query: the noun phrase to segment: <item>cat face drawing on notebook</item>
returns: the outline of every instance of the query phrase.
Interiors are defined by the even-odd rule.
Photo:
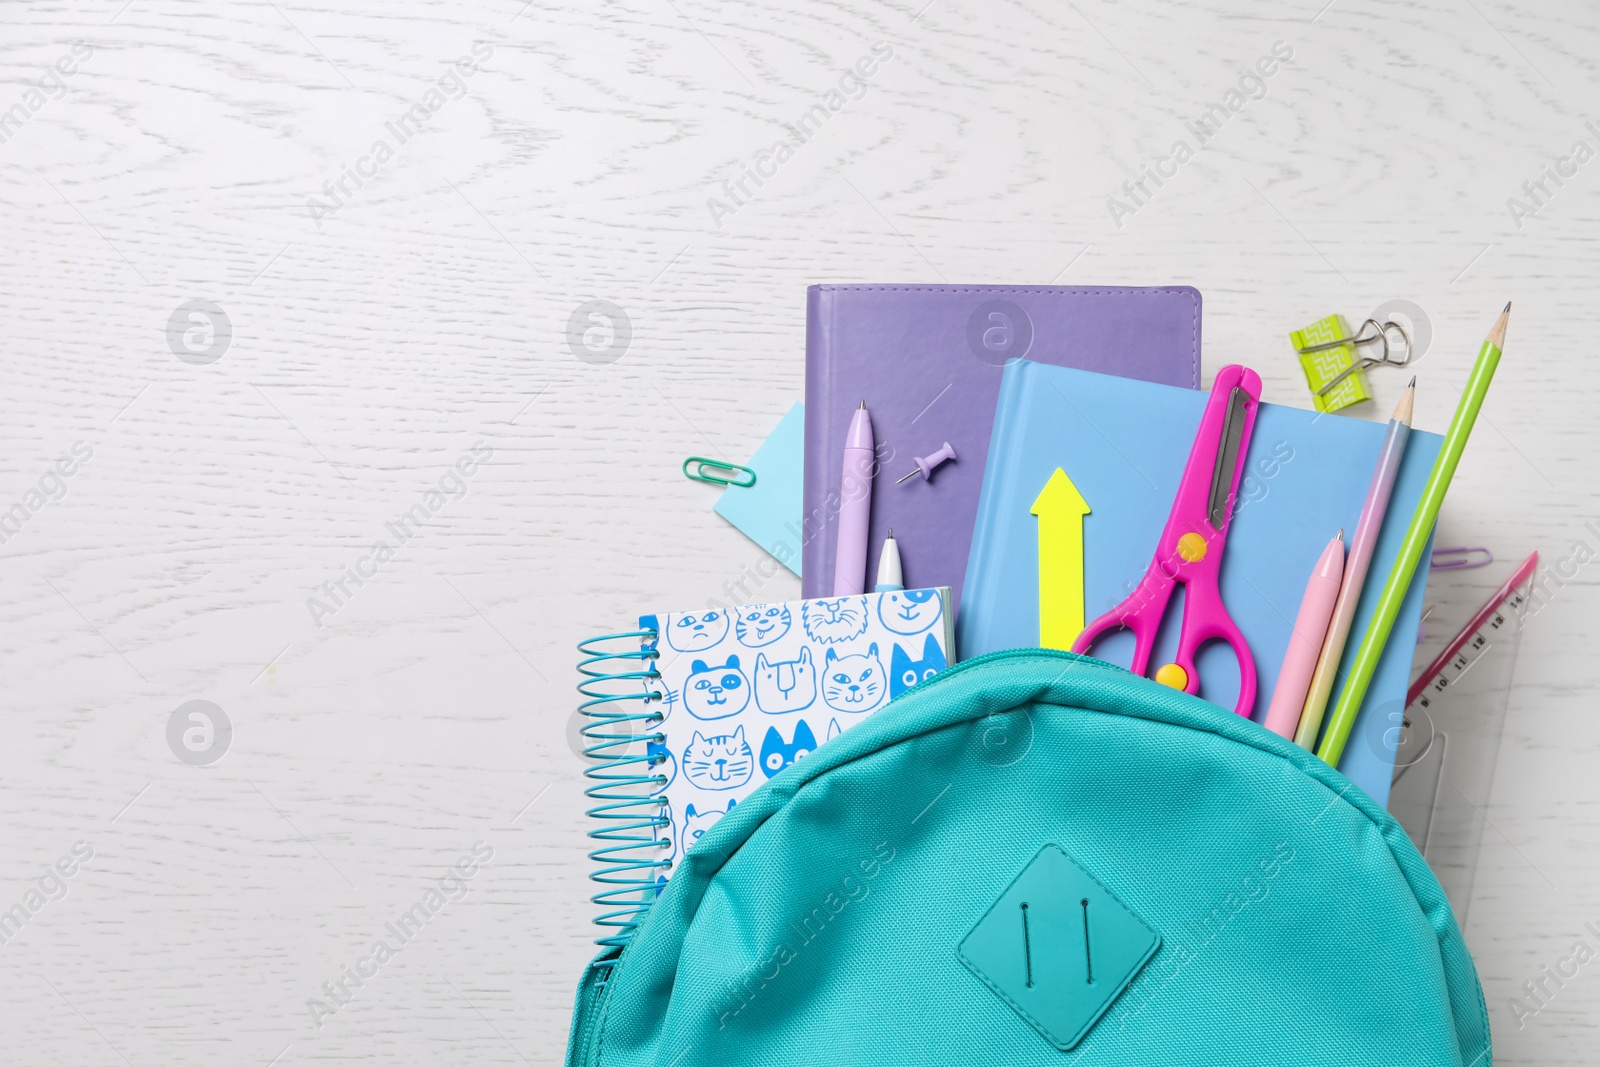
[[[761,648],[781,639],[789,632],[792,624],[792,615],[789,607],[784,604],[749,605],[739,609],[735,621],[735,636],[740,643],[751,648]]]
[[[753,775],[754,759],[741,725],[732,735],[715,735],[707,738],[696,731],[685,749],[681,764],[684,775],[691,784],[701,789],[720,791],[738,788],[746,784]]]
[[[733,809],[736,802],[730,798],[725,811],[709,810],[702,813],[697,811],[694,804],[687,805],[684,811],[683,826],[680,839],[680,855],[685,853],[719,820]]]
[[[754,688],[756,704],[761,711],[767,714],[781,714],[802,710],[814,703],[817,692],[816,669],[809,646],[804,646],[796,660],[769,663],[764,653],[758,655],[754,668]]]
[[[807,755],[816,748],[816,741],[808,724],[802,720],[797,723],[792,740],[786,744],[776,727],[769,727],[763,739],[761,755],[761,767],[767,778],[771,778],[793,763]]]
[[[894,698],[920,682],[932,677],[947,666],[947,657],[933,634],[928,634],[924,641],[921,660],[913,660],[903,647],[896,643],[891,654],[890,675],[890,698]]]
[[[839,656],[833,648],[827,649],[823,670],[823,698],[826,704],[835,710],[855,714],[872,711],[885,701],[888,691],[887,680],[877,644],[873,642],[865,655],[858,654]]]
[[[670,647],[679,652],[696,652],[712,647],[726,636],[729,626],[727,611],[714,608],[695,613],[688,612],[673,615],[665,636]]]
[[[699,659],[692,661],[691,672],[683,687],[683,704],[694,717],[705,720],[727,718],[744,710],[750,700],[750,688],[741,670],[738,655],[730,655],[722,665],[708,665]]]
[[[888,592],[880,598],[878,606],[879,618],[885,627],[896,634],[908,636],[924,632],[932,627],[939,619],[942,613],[942,603],[935,589],[914,589]]]
[[[814,640],[826,644],[840,643],[856,639],[864,633],[868,625],[867,600],[862,596],[848,596],[837,598],[823,598],[805,601],[802,606],[802,617],[805,633]]]

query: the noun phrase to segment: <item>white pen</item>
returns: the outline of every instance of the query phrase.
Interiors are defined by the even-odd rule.
[[[891,528],[884,542],[880,555],[874,592],[904,590],[902,566],[899,550]]]

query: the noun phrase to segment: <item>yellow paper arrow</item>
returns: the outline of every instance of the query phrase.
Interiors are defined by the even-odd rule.
[[[1031,514],[1038,516],[1039,642],[1041,647],[1068,650],[1084,627],[1083,517],[1091,510],[1071,480],[1061,468],[1057,468],[1032,505]]]

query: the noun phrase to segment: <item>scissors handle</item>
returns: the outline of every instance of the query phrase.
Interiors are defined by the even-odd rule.
[[[1185,606],[1174,663],[1183,670],[1183,690],[1193,696],[1199,692],[1199,673],[1195,658],[1202,646],[1215,639],[1225,642],[1233,652],[1239,667],[1239,693],[1234,711],[1247,718],[1253,711],[1257,693],[1257,671],[1246,639],[1222,604],[1216,586],[1201,582],[1185,585]],[[1147,676],[1159,629],[1176,584],[1156,563],[1134,592],[1117,606],[1091,622],[1073,642],[1072,652],[1087,655],[1095,642],[1113,630],[1128,629],[1135,637],[1135,649],[1130,669],[1137,675]]]
[[[1257,687],[1256,669],[1248,644],[1239,628],[1222,604],[1219,590],[1215,584],[1194,583],[1186,586],[1184,613],[1175,660],[1186,676],[1185,691],[1195,695],[1199,690],[1199,676],[1195,658],[1202,646],[1213,640],[1224,641],[1234,653],[1239,669],[1239,692],[1235,708],[1236,714],[1248,717],[1254,709]]]
[[[1134,634],[1135,649],[1130,669],[1136,674],[1145,675],[1153,652],[1160,625],[1175,587],[1175,581],[1161,570],[1154,562],[1137,588],[1119,604],[1090,623],[1073,642],[1071,651],[1086,655],[1096,640],[1117,629],[1126,629]]]

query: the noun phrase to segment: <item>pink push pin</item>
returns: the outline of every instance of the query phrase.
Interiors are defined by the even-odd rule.
[[[956,458],[955,451],[949,443],[945,442],[939,450],[927,457],[914,457],[918,468],[897,480],[896,484],[900,484],[920,473],[924,480],[928,480],[935,469],[947,460],[952,460]]]

